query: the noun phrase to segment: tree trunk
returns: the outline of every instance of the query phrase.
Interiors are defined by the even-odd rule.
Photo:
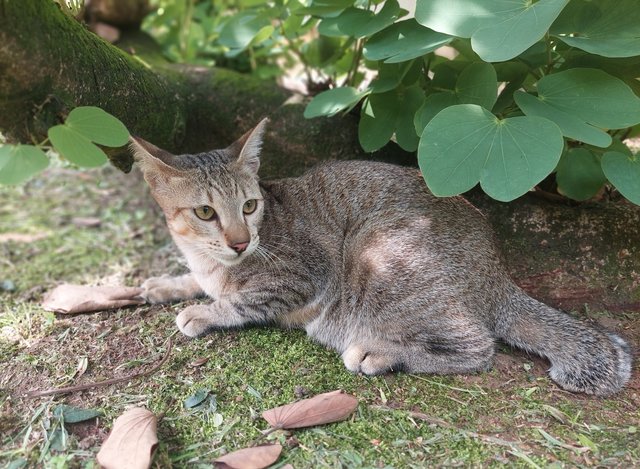
[[[357,139],[357,118],[350,115],[329,119],[303,119],[304,102],[291,102],[292,95],[274,84],[228,70],[167,64],[153,41],[141,33],[130,33],[120,44],[123,50],[108,44],[62,12],[52,0],[0,0],[0,129],[11,141],[30,142],[43,140],[49,127],[58,123],[74,107],[84,105],[98,106],[122,120],[131,132],[173,152],[189,152],[224,147],[267,115],[271,120],[264,148],[264,166],[267,173],[274,176],[295,173],[321,159],[364,156]],[[392,144],[374,156],[381,159],[398,158],[407,160],[411,157]],[[114,164],[124,170],[130,169],[131,157],[126,151],[112,154]]]

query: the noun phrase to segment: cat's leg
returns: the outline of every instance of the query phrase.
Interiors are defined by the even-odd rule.
[[[487,370],[491,368],[495,351],[494,341],[489,332],[479,329],[476,334],[459,341],[449,338],[444,341],[437,340],[433,341],[400,343],[381,340],[375,341],[370,340],[352,343],[343,353],[342,357],[346,368],[355,373],[362,373],[368,375],[375,375],[391,371],[403,371],[411,373],[450,374],[461,374]]]
[[[190,337],[195,337],[200,336],[214,329],[227,329],[242,326],[250,321],[231,305],[224,301],[217,301],[213,303],[189,306],[180,312],[176,318],[176,323],[180,331],[184,334]]]
[[[166,276],[148,278],[142,285],[144,291],[141,296],[149,303],[153,304],[173,302],[188,300],[206,295],[205,294],[191,273],[176,277]]]

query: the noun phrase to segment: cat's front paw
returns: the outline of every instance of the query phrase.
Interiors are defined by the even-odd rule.
[[[202,335],[208,331],[213,327],[214,319],[214,315],[209,305],[192,305],[181,311],[176,318],[176,323],[180,331],[184,334],[190,337],[196,337]]]
[[[175,300],[176,296],[175,288],[176,286],[175,279],[169,275],[165,275],[160,277],[152,277],[146,280],[140,287],[144,290],[141,295],[148,303],[153,304],[167,303]]]

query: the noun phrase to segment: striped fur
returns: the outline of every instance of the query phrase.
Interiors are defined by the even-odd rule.
[[[550,359],[550,376],[562,387],[572,391],[603,395],[618,391],[630,377],[631,357],[628,346],[620,337],[601,331],[530,298],[512,283],[501,263],[489,227],[479,211],[460,198],[440,199],[430,194],[417,170],[370,162],[336,162],[322,165],[298,178],[260,182],[255,173],[263,124],[258,133],[246,136],[227,150],[169,158],[156,157],[140,140],[132,144],[156,199],[164,210],[172,236],[188,260],[192,276],[177,281],[167,278],[151,279],[144,284],[149,301],[160,302],[190,298],[203,292],[214,300],[211,304],[186,307],[177,318],[178,328],[188,336],[198,336],[215,329],[255,324],[271,324],[305,329],[310,337],[338,351],[349,371],[371,374],[400,370],[430,373],[466,373],[490,369],[497,338]],[[243,226],[251,238],[248,249],[239,255],[225,244],[225,233]],[[193,215],[193,208],[208,204],[218,212],[218,220],[204,222]],[[244,215],[241,208],[247,199],[259,199],[258,209],[252,215]]]

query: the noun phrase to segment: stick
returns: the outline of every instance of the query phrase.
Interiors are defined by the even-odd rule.
[[[26,397],[40,397],[58,394],[62,394],[71,392],[82,391],[93,388],[106,386],[128,381],[150,375],[154,373],[158,370],[165,364],[169,357],[172,349],[172,340],[170,336],[167,341],[167,349],[164,356],[159,363],[152,368],[146,371],[131,374],[116,378],[113,378],[102,381],[78,385],[59,388],[52,388],[40,391],[30,391],[25,394]]]

